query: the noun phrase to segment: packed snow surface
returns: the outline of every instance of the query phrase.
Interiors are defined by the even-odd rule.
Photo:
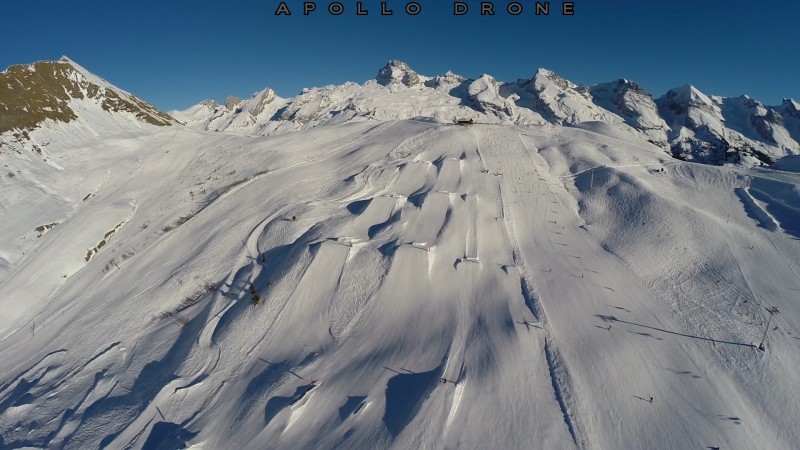
[[[664,448],[785,449],[798,447],[800,348],[800,175],[791,172],[703,165],[671,159],[661,148],[609,125],[589,121],[578,126],[483,124],[461,127],[420,120],[364,120],[263,137],[151,127],[49,142],[45,159],[25,153],[4,152],[0,204],[4,230],[0,248],[0,448],[164,448],[243,449],[288,448],[647,449]],[[486,77],[470,85],[470,94],[488,107],[512,108],[493,101],[496,86]],[[781,312],[771,320],[764,352],[758,349],[772,306]],[[32,132],[41,142],[48,129]]]
[[[790,155],[782,158],[775,162],[771,167],[778,170],[786,171],[791,172],[800,173],[800,155]]]

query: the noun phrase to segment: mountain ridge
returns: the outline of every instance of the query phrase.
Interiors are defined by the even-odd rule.
[[[463,116],[498,123],[536,124],[547,123],[570,126],[586,122],[599,121],[629,130],[679,159],[714,164],[732,163],[750,165],[769,164],[784,156],[800,153],[800,115],[797,102],[787,99],[779,107],[767,106],[753,99],[737,105],[732,97],[709,96],[690,84],[674,88],[657,99],[633,81],[623,79],[591,86],[577,85],[547,69],[538,69],[533,78],[501,83],[487,74],[472,80],[449,72],[443,76],[430,77],[419,74],[403,61],[392,60],[379,70],[377,76],[361,85],[352,83],[324,88],[328,100],[322,101],[318,98],[322,88],[306,89],[295,97],[280,99],[282,107],[290,109],[296,104],[303,104],[306,114],[300,117],[287,114],[255,117],[252,113],[244,120],[232,118],[248,109],[258,92],[244,106],[244,100],[198,117],[198,104],[186,110],[170,112],[192,128],[213,131],[233,131],[259,135],[296,130],[349,120],[363,120],[371,118],[406,119],[422,116],[445,122],[452,122]],[[449,104],[466,108],[452,108],[448,113],[409,102],[391,101],[393,112],[362,106],[369,103],[369,97],[387,97],[387,94],[427,96],[431,104]],[[727,125],[742,115],[747,126]]]
[[[391,60],[379,70],[375,78],[362,84],[351,82],[307,89],[290,98],[283,98],[267,86],[246,99],[230,97],[223,103],[205,100],[185,110],[163,112],[90,72],[64,55],[59,61],[40,61],[27,65],[14,65],[0,73],[0,146],[41,150],[31,132],[46,123],[69,123],[83,120],[89,127],[102,111],[125,127],[147,125],[163,126],[181,123],[196,130],[234,132],[252,135],[271,135],[351,121],[426,119],[450,124],[461,118],[500,124],[573,126],[590,122],[604,122],[659,147],[677,159],[712,164],[769,165],[783,157],[800,153],[800,104],[788,98],[779,106],[767,106],[747,96],[725,97],[708,95],[689,84],[673,88],[657,99],[633,81],[623,79],[591,86],[576,84],[547,69],[539,68],[532,78],[502,83],[486,73],[474,80],[451,73],[432,77],[419,74],[403,61]],[[96,110],[92,119],[82,119],[88,109]]]

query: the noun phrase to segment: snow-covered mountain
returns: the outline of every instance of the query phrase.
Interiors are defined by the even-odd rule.
[[[799,443],[800,319],[800,156],[785,155],[770,169],[743,164],[709,165],[673,158],[669,146],[686,143],[685,160],[719,156],[699,144],[714,139],[761,143],[772,152],[798,129],[798,105],[791,101],[772,109],[747,100],[710,98],[689,87],[657,100],[626,80],[585,89],[543,70],[532,79],[503,84],[487,74],[471,80],[449,73],[435,78],[416,74],[405,64],[393,61],[372,81],[311,89],[286,100],[265,89],[248,100],[208,101],[178,116],[187,126],[157,126],[128,111],[105,111],[97,96],[65,100],[78,118],[48,118],[24,130],[44,153],[13,143],[20,126],[0,134],[0,224],[0,448],[108,448],[279,449],[358,448],[572,449],[663,448],[788,449]],[[455,118],[476,119],[471,126],[454,126]]]
[[[798,153],[800,136],[787,129],[780,108],[770,108],[746,96],[733,98],[709,97],[689,84],[669,91],[666,95],[658,100],[659,110],[671,129],[669,139],[673,155],[680,158],[690,159],[717,164],[728,162],[750,164],[757,162],[770,163],[785,155]],[[784,106],[784,111],[791,109]]]
[[[65,56],[57,61],[42,61],[27,65],[14,65],[0,73],[0,158],[3,162],[0,189],[3,193],[1,206],[3,230],[10,238],[0,243],[0,282],[15,261],[58,221],[72,214],[82,198],[98,189],[109,174],[109,167],[118,164],[125,167],[128,156],[127,147],[140,145],[136,141],[146,135],[158,133],[179,124],[174,118],[93,74]],[[97,140],[107,136],[115,136],[120,139],[109,141],[107,146],[95,147]],[[43,221],[32,228],[29,221],[37,217]],[[25,196],[17,195],[20,189],[33,189]],[[75,167],[72,158],[87,161]],[[130,140],[123,145],[123,137]],[[66,167],[73,167],[68,175]]]
[[[597,121],[609,123],[617,123],[621,122],[620,118],[595,105],[589,88],[575,84],[546,69],[539,69],[532,80],[519,80],[514,86],[518,89],[510,89],[505,92],[520,94],[522,105],[541,113],[549,122],[561,125],[570,125],[585,122]]]
[[[224,106],[208,100],[185,111],[172,111],[172,115],[195,129],[214,131],[233,131],[259,135],[266,135],[352,120],[399,120],[424,117],[450,123],[461,117],[494,123],[534,124],[547,123],[570,126],[588,122],[603,122],[640,137],[681,159],[707,163],[768,164],[785,155],[800,153],[800,129],[796,102],[787,99],[781,107],[767,107],[746,96],[735,98],[711,97],[688,85],[672,90],[656,100],[633,81],[623,80],[588,87],[576,84],[546,69],[539,69],[534,77],[510,83],[499,82],[488,74],[472,80],[451,73],[438,77],[421,76],[405,63],[391,60],[374,79],[362,85],[352,83],[305,90],[295,98],[281,99],[269,88],[257,93],[248,101],[228,102]]]
[[[642,133],[648,141],[661,147],[667,147],[667,133],[670,129],[659,115],[658,108],[651,95],[638,85],[631,81],[621,79],[614,82],[595,85],[590,88],[592,100],[595,104],[622,117],[624,122]]]
[[[213,131],[233,131],[252,134],[259,133],[267,133],[275,129],[265,129],[264,124],[279,120],[280,116],[275,113],[287,102],[277,96],[273,90],[268,88],[254,94],[250,99],[246,101],[230,96],[222,105],[212,100],[206,100],[184,111],[173,111],[169,113],[179,121],[190,124],[195,128]]]

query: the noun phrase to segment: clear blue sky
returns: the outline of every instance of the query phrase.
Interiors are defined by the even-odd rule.
[[[797,32],[800,21],[800,2],[789,0],[767,1],[739,0],[575,0],[575,16],[560,16],[560,1],[551,2],[551,16],[533,16],[533,0],[520,0],[527,9],[517,17],[504,13],[509,0],[494,1],[497,16],[480,17],[476,0],[467,0],[472,10],[465,16],[453,16],[451,0],[418,0],[423,12],[413,17],[402,13],[407,0],[386,0],[394,16],[380,17],[378,0],[362,0],[370,16],[355,16],[355,0],[340,0],[347,10],[340,17],[327,14],[329,0],[317,1],[317,12],[303,17],[300,0],[286,0],[294,15],[276,18],[277,0],[0,0],[0,67],[66,55],[93,72],[165,110],[187,107],[205,98],[223,99],[228,95],[246,97],[267,85],[286,98],[307,87],[371,79],[389,59],[401,59],[421,74],[437,75],[449,70],[471,78],[486,72],[505,82],[531,77],[538,67],[546,67],[575,82],[589,85],[624,78],[636,81],[657,97],[672,88],[689,82],[708,94],[730,96],[747,94],[768,104],[779,104],[784,97],[800,98],[800,39]]]

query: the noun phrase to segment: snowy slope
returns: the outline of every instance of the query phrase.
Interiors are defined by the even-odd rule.
[[[3,153],[0,209],[5,229],[0,246],[0,448],[639,448],[787,449],[797,447],[800,317],[800,178],[790,157],[773,169],[705,165],[674,159],[637,130],[635,113],[606,121],[579,121],[570,126],[529,123],[523,105],[489,76],[467,81],[455,75],[415,79],[396,63],[389,79],[312,89],[288,102],[267,136],[192,130],[180,126],[104,128],[96,137],[74,122],[30,131],[36,141],[49,140],[45,159],[31,150]],[[764,351],[758,350],[770,306],[778,307]],[[487,122],[464,127],[443,122],[470,116]],[[692,120],[713,122],[717,109],[706,116],[693,112]]]
[[[790,155],[792,156],[787,156],[775,162],[771,167],[772,168],[785,171],[794,172],[800,172],[800,155]]]
[[[186,442],[207,448],[444,448],[671,448],[789,448],[798,441],[795,373],[798,369],[796,288],[800,288],[797,176],[674,162],[658,149],[597,125],[586,129],[479,124],[467,129],[417,121],[380,122],[331,125],[306,132],[259,138],[170,130],[133,137],[97,137],[94,151],[117,142],[130,164],[108,164],[109,177],[85,203],[73,198],[74,210],[12,265],[2,283],[0,434],[4,446],[144,448],[157,442]],[[781,309],[765,353],[756,349],[768,305]],[[62,173],[77,185],[85,159],[73,152]],[[19,196],[36,196],[36,186],[14,185]]]
[[[66,57],[57,61],[41,61],[34,64],[13,66],[0,73],[0,158],[3,170],[0,180],[0,209],[5,237],[0,242],[0,282],[4,279],[14,262],[36,246],[42,236],[74,214],[77,208],[106,187],[112,174],[127,177],[135,174],[152,135],[156,135],[164,129],[177,124],[176,120],[127,92],[96,76]]]

